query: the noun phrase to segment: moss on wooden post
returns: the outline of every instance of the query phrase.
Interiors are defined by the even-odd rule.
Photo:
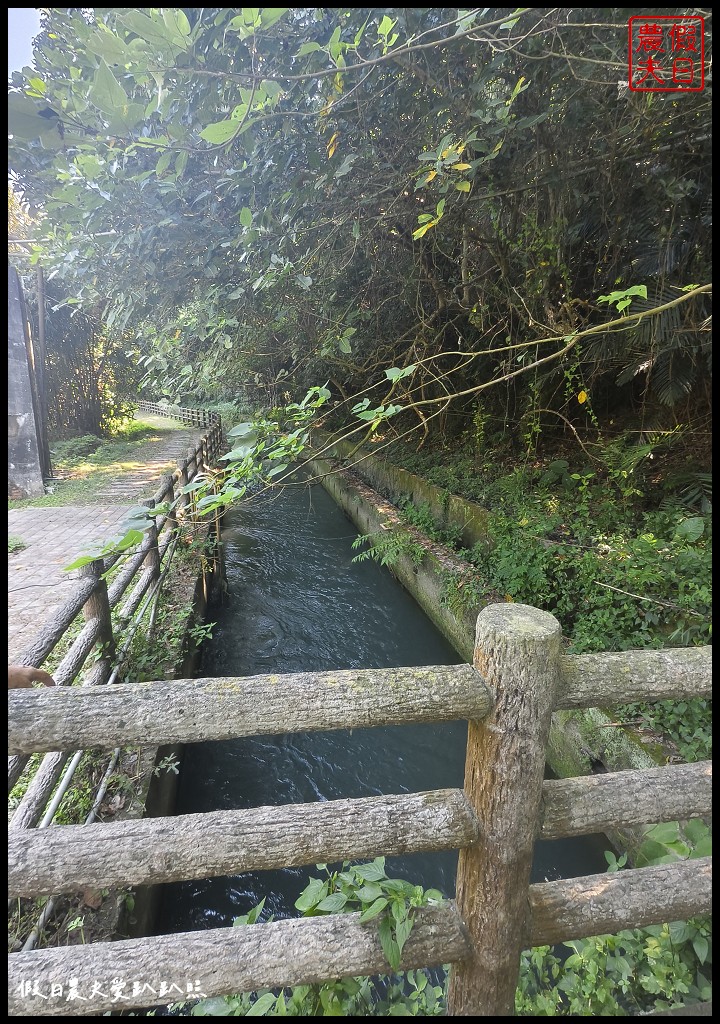
[[[472,939],[473,951],[468,959],[452,967],[449,995],[448,1015],[514,1016],[514,998],[528,912],[528,890],[542,791],[546,745],[559,673],[561,627],[552,615],[531,607],[511,603],[488,606],[478,616],[474,663],[495,698],[495,709],[486,719],[469,723],[464,791],[480,822],[480,839],[460,853],[457,882],[457,906]]]

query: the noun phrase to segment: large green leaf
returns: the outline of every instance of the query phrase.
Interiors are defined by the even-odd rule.
[[[261,9],[260,15],[261,25],[263,29],[268,29],[283,17],[290,9],[263,8],[265,9]]]
[[[700,538],[703,534],[705,530],[705,521],[703,517],[692,517],[682,521],[675,529],[674,539],[681,540],[692,543]]]
[[[200,132],[200,137],[212,144],[222,144],[228,142],[238,133],[239,123],[237,120],[226,120],[210,124]]]
[[[102,112],[111,115],[121,110],[130,103],[127,95],[115,76],[108,66],[104,59],[101,59],[95,74],[94,81],[89,93],[89,100]]]
[[[187,40],[175,20],[174,15],[171,15],[169,25],[154,12],[149,16],[136,9],[121,9],[122,12],[118,19],[128,30],[134,33],[141,39],[160,48],[168,48],[175,53],[186,48]],[[183,13],[182,18],[187,21]]]
[[[328,888],[328,883],[318,879],[311,879],[309,884],[295,903],[295,907],[303,913],[314,908],[320,902],[324,899],[327,894]]]
[[[186,15],[182,9],[172,9],[162,8],[162,15],[163,21],[170,35],[171,40],[178,45],[184,46],[186,42],[186,38],[191,34],[191,27]]]
[[[127,64],[131,59],[131,52],[125,42],[118,36],[101,23],[96,31],[92,32],[88,37],[86,45],[90,52],[102,58],[111,64]]]

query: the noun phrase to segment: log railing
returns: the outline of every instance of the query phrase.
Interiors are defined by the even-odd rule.
[[[62,640],[80,614],[87,621],[52,674],[59,687],[69,687],[79,675],[94,649],[101,646],[101,656],[84,681],[91,686],[107,682],[111,675],[113,651],[121,635],[113,624],[111,611],[118,608],[120,621],[126,623],[133,616],[150,589],[157,585],[162,567],[172,555],[173,530],[177,516],[175,511],[168,517],[159,517],[147,533],[136,553],[132,554],[108,588],[104,576],[118,558],[98,559],[82,568],[76,588],[62,607],[45,623],[14,663],[40,668]],[[215,416],[209,429],[190,450],[174,472],[165,476],[148,504],[152,506],[163,501],[173,502],[185,484],[214,463],[222,447],[222,428],[219,417]],[[42,762],[14,814],[13,826],[32,827],[37,823],[62,772],[68,755],[57,752],[50,755]],[[28,762],[28,755],[10,756],[8,767],[8,792],[13,789]],[[121,599],[132,583],[133,589],[122,605]],[[202,410],[194,410],[199,415],[208,415]]]
[[[710,649],[562,656],[559,625],[551,615],[523,605],[505,604],[484,608],[478,619],[474,665],[167,681],[88,689],[13,690],[9,695],[10,750],[18,755],[85,745],[109,749],[119,744],[197,741],[311,729],[320,730],[467,718],[469,731],[464,789],[190,815],[38,831],[10,830],[10,895],[32,897],[93,887],[129,886],[438,849],[460,849],[456,901],[420,911],[402,956],[401,970],[452,963],[448,1014],[511,1016],[522,948],[686,918],[710,911],[711,858],[529,885],[534,842],[598,831],[612,826],[703,817],[711,813],[711,762],[543,782],[546,743],[553,710],[710,694]],[[140,1009],[200,994],[210,996],[387,972],[375,921],[362,924],[351,914],[18,953],[10,955],[10,1013],[17,1015],[97,1015],[116,1009]],[[72,978],[86,999],[67,1002]]]
[[[187,424],[198,427],[211,427],[220,423],[220,416],[216,413],[209,410],[193,408],[187,408],[175,405],[151,402],[143,400],[133,400],[139,411],[175,419]]]

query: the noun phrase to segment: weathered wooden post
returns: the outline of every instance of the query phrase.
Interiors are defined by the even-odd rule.
[[[216,414],[215,425],[215,449],[214,456],[216,459],[222,449],[223,433],[222,420],[220,416]]]
[[[451,968],[448,1015],[513,1016],[521,950],[526,945],[525,924],[528,912],[528,889],[541,799],[546,747],[558,676],[562,628],[552,615],[526,605],[508,603],[489,606],[482,610],[477,621],[474,666],[482,674],[495,699],[495,709],[485,720],[469,722],[464,791],[479,820],[481,836],[472,846],[460,851],[457,881],[457,906],[473,942],[473,956]]]
[[[187,464],[188,480],[191,481],[198,471],[196,449],[191,445],[187,450],[188,455]]]
[[[158,541],[158,534],[156,521],[153,517],[151,524],[146,532],[149,539],[149,550],[142,564],[146,570],[151,570],[151,580],[154,581],[159,577],[161,568]],[[155,501],[151,499],[143,503],[150,509],[154,509]]]
[[[188,493],[183,493],[183,488],[188,484],[188,461],[185,459],[177,463],[178,473],[178,483],[177,485],[179,501],[179,509],[184,510],[190,503],[190,497]]]
[[[189,482],[192,482],[199,471],[197,452],[194,446],[188,447],[187,473]],[[189,502],[186,511],[189,517],[194,517],[196,513],[196,505],[195,492],[189,492],[188,496]]]
[[[175,498],[175,480],[174,475],[169,473],[163,476],[162,481],[162,488],[164,492],[163,499],[167,501],[170,507],[166,518],[168,531],[177,528],[177,508],[174,504]]]
[[[87,577],[98,581],[98,586],[83,607],[83,616],[86,622],[97,621],[98,625],[96,644],[100,647],[101,655],[91,672],[86,685],[104,685],[111,675],[115,652],[115,646],[107,585],[102,576],[104,569],[103,559],[97,559],[81,568],[80,573],[81,577]]]

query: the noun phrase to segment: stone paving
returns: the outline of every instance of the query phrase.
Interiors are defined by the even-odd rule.
[[[115,534],[131,506],[150,496],[156,489],[161,477],[174,469],[178,461],[186,456],[188,448],[202,436],[203,431],[181,428],[173,421],[143,415],[143,422],[151,422],[163,431],[162,440],[140,446],[125,470],[117,474],[96,492],[93,504],[13,509],[8,512],[8,534],[22,539],[26,548],[8,555],[8,663],[12,663],[27,646],[39,629],[70,596],[78,578],[78,571],[67,573],[63,567],[71,563],[90,546]]]

